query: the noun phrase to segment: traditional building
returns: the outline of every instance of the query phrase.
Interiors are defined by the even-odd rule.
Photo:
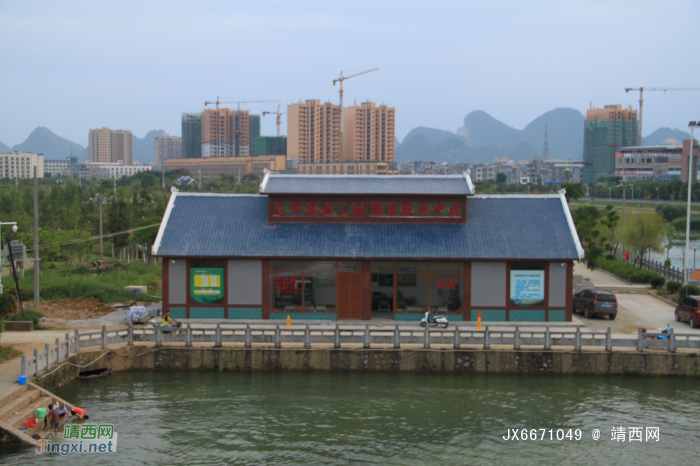
[[[172,193],[152,253],[163,258],[163,310],[169,310],[174,318],[245,319],[389,319],[417,322],[428,308],[455,321],[466,320],[501,321],[554,322],[572,321],[573,262],[584,257],[564,194],[515,196],[476,195],[469,175],[416,176],[322,175],[276,175],[267,173],[257,195]]]

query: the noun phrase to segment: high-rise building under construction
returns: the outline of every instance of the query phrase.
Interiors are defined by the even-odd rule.
[[[395,160],[395,109],[383,104],[378,106],[372,102],[366,102],[359,105],[351,106],[343,109],[343,132],[342,161],[362,161],[391,162]]]
[[[296,159],[303,163],[336,162],[341,162],[341,131],[340,127],[341,115],[341,106],[328,102],[321,104],[320,100],[306,100],[308,101],[287,105],[287,122],[288,126],[287,155],[289,159]]]
[[[202,115],[201,111],[196,113],[182,113],[182,130],[181,153],[181,158],[198,158],[202,157]]]
[[[247,110],[237,110],[233,111],[227,108],[207,109],[202,113],[201,133],[202,149],[201,156],[205,158],[212,157],[245,157],[250,155],[250,117]]]
[[[639,131],[637,117],[637,111],[630,106],[626,109],[622,109],[622,105],[607,105],[602,108],[592,108],[587,111],[584,134],[584,156],[583,183],[593,183],[599,178],[605,176],[614,176],[615,168],[615,157],[618,149],[623,146],[631,146],[637,144]]]

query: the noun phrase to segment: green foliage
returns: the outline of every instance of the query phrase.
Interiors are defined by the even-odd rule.
[[[8,285],[4,286],[3,292],[0,296],[0,318],[14,313],[18,310],[14,283],[9,287],[11,280],[8,276]]]
[[[593,206],[584,205],[577,208],[572,212],[572,217],[580,240],[585,252],[585,259],[587,266],[591,269],[595,268],[599,259],[605,252],[613,250],[614,234],[615,228],[619,221],[620,217],[618,212],[614,210],[613,206],[606,206],[606,209],[601,210]]]
[[[657,277],[661,277],[658,273],[640,268],[629,262],[624,262],[620,259],[608,260],[601,258],[598,261],[597,266],[602,269],[606,270],[628,281],[636,283],[650,283],[653,278]]]
[[[665,282],[665,278],[661,276],[657,276],[659,277],[653,277],[650,281],[650,283],[653,289],[657,289],[663,286]]]
[[[683,216],[672,221],[672,225],[680,232],[686,232],[686,227],[687,217]],[[690,231],[696,231],[700,230],[700,219],[691,219],[690,226]]]
[[[660,214],[666,222],[673,222],[676,218],[686,217],[686,207],[681,206],[677,205],[668,205],[664,204],[656,207],[656,212]]]
[[[583,183],[567,183],[569,182],[560,184],[562,189],[566,190],[565,196],[567,201],[569,202],[573,200],[577,200],[580,198],[585,196],[585,188]]]
[[[677,281],[670,281],[666,283],[666,290],[671,294],[676,294],[682,285],[683,284]]]
[[[40,330],[43,328],[38,321],[45,315],[37,310],[31,307],[25,307],[22,313],[16,312],[18,313],[11,314],[5,317],[5,321],[32,321],[34,330]]]
[[[687,296],[696,296],[700,295],[700,287],[693,285],[689,285],[685,286],[685,285],[678,289],[678,291],[679,301],[683,299]]]
[[[643,259],[645,255],[652,251],[660,253],[663,252],[662,240],[666,235],[666,227],[661,216],[655,212],[653,213],[638,213],[628,216],[627,222],[623,227],[623,232],[625,240],[625,246],[635,257],[635,261]]]
[[[3,333],[5,330],[5,323],[4,319],[0,319],[0,333]]]
[[[664,298],[668,296],[668,293],[666,289],[662,287],[663,288],[659,288],[657,291],[658,296],[663,297],[665,297]]]

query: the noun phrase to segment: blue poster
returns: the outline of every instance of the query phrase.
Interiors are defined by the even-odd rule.
[[[510,299],[513,304],[523,306],[528,306],[540,304],[544,302],[544,270],[511,270],[510,285]]]

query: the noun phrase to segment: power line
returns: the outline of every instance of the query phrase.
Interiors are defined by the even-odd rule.
[[[57,247],[84,242],[94,241],[99,239],[99,236],[94,236],[92,237],[56,243],[46,244],[39,246],[39,250],[53,247]],[[141,227],[103,235],[103,238],[106,238],[128,233],[158,226],[160,226],[160,223],[142,227]],[[33,251],[33,248],[29,249],[28,247],[27,251]]]

